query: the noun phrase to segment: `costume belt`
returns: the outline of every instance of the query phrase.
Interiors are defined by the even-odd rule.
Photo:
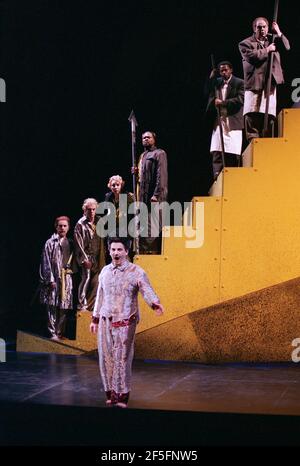
[[[71,274],[73,273],[71,269],[71,263],[73,255],[73,253],[72,253],[66,265],[66,266],[61,269],[61,299],[63,303],[66,299],[66,276],[67,274]]]
[[[112,327],[116,328],[128,326],[132,323],[136,321],[137,319],[136,315],[132,315],[129,319],[126,319],[114,322],[111,323]],[[106,318],[105,315],[104,317],[103,315],[102,318],[105,322]],[[107,318],[111,321],[112,319],[112,317]]]

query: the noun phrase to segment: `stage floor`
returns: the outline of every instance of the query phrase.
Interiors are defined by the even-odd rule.
[[[128,410],[106,408],[104,395],[101,385],[97,359],[93,357],[8,352],[6,363],[0,363],[0,403],[4,422],[1,429],[2,444],[71,444],[79,437],[84,445],[106,442],[129,444],[136,441],[143,443],[182,442],[183,431],[187,436],[184,441],[193,444],[198,441],[203,445],[220,444],[260,444],[278,442],[297,444],[297,438],[290,434],[299,432],[300,422],[300,365],[290,363],[206,365],[202,364],[158,361],[134,361],[131,396]],[[110,429],[115,430],[114,423],[125,421],[130,423],[131,435],[125,433],[122,439],[116,439]],[[94,430],[100,421],[105,424],[105,432],[99,439]],[[63,435],[56,436],[55,422],[68,426]],[[87,427],[81,430],[77,423]],[[153,435],[152,424],[157,435]]]
[[[240,364],[206,365],[202,364],[158,361],[134,361],[133,367],[132,388],[129,408],[216,412],[300,415],[300,366],[294,363]],[[0,364],[0,400],[5,401],[77,406],[103,407],[106,401],[100,380],[97,358],[92,357],[29,353],[8,353],[7,362]]]

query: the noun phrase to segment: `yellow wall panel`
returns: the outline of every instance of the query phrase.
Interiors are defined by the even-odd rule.
[[[300,122],[300,112],[299,108],[295,108],[291,109],[286,109],[281,112],[278,117],[279,125],[279,130],[280,136],[284,136],[286,138],[290,140],[288,141],[294,140],[299,142]]]
[[[255,140],[253,144],[253,168],[227,168],[224,175],[224,192],[222,214],[221,292],[220,297],[221,301],[243,295],[250,292],[294,278],[300,275],[300,262],[297,257],[300,239],[300,194],[299,183],[300,163],[300,148],[296,140],[284,137],[276,139],[263,139]],[[285,130],[290,120],[283,122]]]
[[[264,171],[249,169],[229,169],[225,176],[225,195],[223,201],[223,208],[221,268],[221,301],[242,295],[296,277],[300,275],[300,263],[295,252],[295,246],[299,245],[300,235],[300,195],[290,194],[286,181],[282,182],[274,177],[268,177]]]

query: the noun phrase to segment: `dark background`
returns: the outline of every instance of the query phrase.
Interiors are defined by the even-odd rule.
[[[121,174],[126,181],[127,189],[131,190],[131,140],[128,116],[133,108],[138,120],[138,152],[141,152],[141,132],[149,128],[159,133],[158,144],[168,152],[170,201],[189,201],[195,195],[206,195],[212,180],[208,141],[210,136],[204,123],[205,101],[203,90],[210,68],[210,54],[214,53],[217,62],[226,58],[233,63],[235,75],[242,77],[241,58],[236,44],[251,33],[251,20],[260,15],[272,19],[273,1],[262,2],[179,0],[129,0],[89,1],[11,0],[0,2],[0,75],[7,83],[7,102],[0,104],[1,201],[2,206],[0,255],[1,265],[0,337],[13,336],[16,327],[35,329],[40,318],[38,303],[30,304],[38,283],[38,268],[42,246],[53,231],[53,219],[60,214],[69,215],[74,225],[81,215],[81,207],[84,197],[94,197],[101,201],[106,191],[107,180],[113,174]],[[292,50],[282,58],[286,81],[279,91],[278,109],[291,106],[291,81],[300,75],[300,49],[299,44],[300,22],[299,7],[283,1],[279,7],[279,25],[291,41]]]

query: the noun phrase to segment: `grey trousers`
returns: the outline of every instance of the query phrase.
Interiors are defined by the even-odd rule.
[[[94,306],[97,291],[99,272],[99,270],[94,271],[93,269],[86,269],[82,266],[81,273],[81,279],[78,290],[78,309],[92,311]]]
[[[162,226],[165,224],[164,219],[164,213],[161,207],[159,202],[153,202],[148,205],[149,211],[147,217],[143,217],[143,221],[140,225],[140,229],[139,246],[140,254],[161,254],[162,234]]]
[[[54,306],[47,305],[48,321],[48,330],[51,336],[55,336],[62,337],[64,334],[65,330],[67,313],[68,309],[59,309],[58,307]]]
[[[215,179],[223,169],[223,165],[222,154],[220,151],[212,151],[211,154],[212,154],[213,162],[213,173]],[[228,153],[224,152],[225,163],[226,167],[238,167],[240,162],[240,155]]]
[[[258,138],[263,137],[264,119],[264,114],[258,112],[246,113],[244,117],[245,125],[245,130],[247,141],[250,142],[254,138]],[[274,125],[276,118],[272,115],[268,115],[268,125],[266,137],[272,137],[274,130]]]

